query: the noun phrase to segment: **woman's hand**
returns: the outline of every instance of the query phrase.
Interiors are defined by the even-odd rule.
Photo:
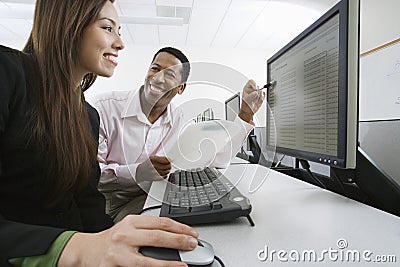
[[[198,233],[188,226],[174,221],[168,218],[132,215],[128,215],[124,219],[108,230],[93,234],[85,233],[77,233],[73,235],[65,247],[59,259],[57,267],[67,267],[72,266],[76,267],[83,266],[87,267],[91,266],[110,267],[116,266],[120,267],[147,266],[187,266],[184,262],[162,261],[146,257],[139,253],[139,248],[143,246],[165,247],[183,250],[193,250],[197,245],[197,241]]]

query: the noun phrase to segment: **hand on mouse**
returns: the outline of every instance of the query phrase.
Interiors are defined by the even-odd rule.
[[[167,177],[171,169],[171,164],[167,157],[161,156],[150,156],[149,159],[138,165],[136,171],[136,181],[138,184],[144,181],[152,181],[161,180]]]
[[[63,250],[59,259],[57,267],[82,266],[93,266],[108,267],[117,266],[121,267],[144,266],[187,266],[184,262],[162,261],[147,257],[139,253],[139,248],[143,246],[165,247],[183,250],[193,250],[197,245],[197,241],[198,233],[188,226],[174,221],[168,218],[132,215],[129,215],[111,228],[101,232],[92,234],[88,233],[77,233],[72,236]]]

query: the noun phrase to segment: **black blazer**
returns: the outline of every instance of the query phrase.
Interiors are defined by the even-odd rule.
[[[46,204],[46,196],[51,189],[44,181],[44,171],[46,167],[46,153],[39,148],[31,139],[32,133],[31,118],[33,103],[30,92],[34,89],[31,77],[38,77],[39,75],[29,55],[20,52],[0,45],[0,266],[8,266],[7,259],[44,254],[59,234],[67,229],[88,232],[97,232],[112,226],[112,221],[109,216],[105,214],[105,199],[97,189],[100,170],[97,162],[93,162],[93,171],[88,185],[78,194],[71,191],[62,201],[53,208],[48,208]],[[98,141],[99,119],[98,112],[85,101],[86,108],[92,128],[92,133]],[[26,79],[28,71],[30,79]]]

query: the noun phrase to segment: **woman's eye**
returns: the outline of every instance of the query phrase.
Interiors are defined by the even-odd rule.
[[[108,32],[112,32],[112,27],[110,26],[107,26],[105,27],[102,28],[108,31]]]

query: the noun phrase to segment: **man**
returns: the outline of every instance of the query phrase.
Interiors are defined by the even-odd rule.
[[[137,213],[141,210],[147,196],[146,191],[152,181],[166,178],[171,169],[171,165],[163,149],[165,145],[178,139],[179,133],[185,124],[183,111],[170,102],[178,94],[183,94],[190,71],[190,65],[188,59],[180,50],[170,47],[164,47],[155,54],[146,76],[144,84],[138,91],[115,91],[96,96],[90,101],[100,114],[100,128],[98,158],[102,172],[98,189],[106,196],[106,212],[117,222],[128,214]],[[256,90],[256,84],[250,80],[246,85],[243,92],[243,99],[247,99],[249,104],[243,103],[236,123],[240,124],[243,131],[233,142],[235,151],[239,150],[247,135],[254,127],[251,121],[252,117],[262,104],[265,94]],[[215,167],[223,167],[228,164],[232,156],[228,153],[223,153],[215,158],[211,165]]]

